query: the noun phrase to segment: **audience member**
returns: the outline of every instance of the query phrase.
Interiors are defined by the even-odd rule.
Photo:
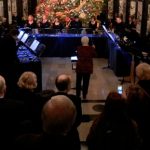
[[[6,89],[6,85],[4,77],[0,75],[0,98],[4,98],[5,97]]]
[[[93,72],[93,57],[94,57],[96,53],[95,52],[95,48],[91,46],[89,46],[89,38],[87,36],[83,36],[81,39],[82,46],[79,46],[77,49],[77,54],[78,60],[76,66],[76,94],[79,98],[81,93],[81,88],[83,92],[82,95],[83,93],[83,99],[87,99],[86,98],[88,91],[89,84],[90,78],[90,76]],[[83,88],[81,84],[82,83],[82,79],[83,81]]]
[[[18,61],[17,54],[17,50],[16,39],[19,32],[17,31],[19,30],[13,29],[11,30],[10,31],[10,32],[4,35],[0,38],[0,46],[2,50],[1,52],[0,59],[0,63],[2,62],[6,64],[10,64],[15,62]]]
[[[136,75],[138,79],[137,83],[140,87],[144,89],[146,93],[150,95],[150,65],[146,63],[140,63],[140,64],[136,66]]]
[[[82,114],[81,103],[81,99],[75,95],[71,94],[69,94],[69,92],[71,88],[71,77],[69,75],[65,74],[61,74],[57,76],[55,82],[55,84],[58,90],[59,91],[54,94],[55,95],[64,95],[68,97],[74,104],[76,108],[77,112],[76,118],[74,123],[73,126],[72,130],[70,130],[69,134],[73,136],[71,137],[74,137],[74,140],[78,148],[76,149],[80,149],[80,143],[79,134],[77,128],[80,124],[82,119]]]
[[[37,78],[36,74],[30,71],[25,71],[27,72],[22,73],[19,79],[17,85],[18,83],[19,88],[23,90],[27,90],[31,92],[33,92],[37,87]]]
[[[131,118],[136,121],[136,122],[138,126],[139,131],[142,143],[141,150],[145,150],[150,149],[150,144],[149,146],[150,141],[149,137],[150,133],[150,108],[150,96],[146,93],[145,92],[140,86],[136,85],[130,85],[126,90],[125,92],[126,94],[128,106],[128,111]]]
[[[127,111],[127,105],[124,98],[119,94],[116,92],[110,92],[107,97],[106,100],[104,108],[101,114],[99,115],[97,119],[95,119],[88,134],[87,139],[87,143],[89,150],[100,150],[98,149],[105,150],[113,150],[111,149],[120,150],[128,150],[126,149],[138,150],[139,146],[139,138],[136,124],[129,117]]]
[[[45,105],[43,108],[42,116],[43,126],[43,131],[46,133],[53,135],[67,135],[68,133],[71,129],[74,123],[76,116],[76,110],[75,106],[67,96],[61,95],[56,95],[58,96],[53,96]],[[59,120],[54,120],[57,119]]]
[[[39,134],[30,134],[24,135],[20,137],[16,140],[15,147],[15,149],[33,149],[44,150],[48,149],[57,150],[63,149],[68,150],[77,150],[75,146],[74,147],[74,142],[72,139],[72,137],[68,136],[68,132],[71,130],[72,126],[74,123],[76,115],[76,110],[74,105],[69,98],[63,95],[57,95],[59,96],[54,96],[44,105],[42,113],[43,131],[43,133]]]
[[[29,121],[30,119],[31,124],[31,128],[28,129],[31,130],[34,132],[39,132],[40,129],[41,131],[41,126],[38,112],[39,105],[39,101],[37,101],[36,89],[37,87],[37,77],[35,73],[30,71],[24,71],[20,76],[17,83],[18,87],[15,93],[14,94],[14,98],[23,102],[24,102],[26,111],[27,111],[27,117]]]
[[[7,96],[11,96],[11,95],[13,92],[16,84],[17,78],[16,79],[18,66],[19,61],[17,55],[17,51],[16,38],[18,34],[18,30],[14,29],[12,29],[9,33],[0,37],[0,45],[1,49],[0,58],[0,74],[6,79],[7,89]]]
[[[71,77],[69,75],[65,74],[61,74],[56,77],[55,84],[58,90],[59,91],[54,94],[57,95],[65,95],[69,97],[76,107],[77,111],[77,116],[76,120],[75,124],[76,122],[76,127],[78,127],[80,125],[82,116],[81,103],[81,99],[75,95],[69,93],[69,92],[71,88]]]
[[[20,130],[21,128],[20,124],[25,118],[25,113],[24,104],[20,102],[13,99],[9,99],[5,97],[5,96],[7,89],[6,83],[4,77],[0,75],[0,149],[10,149],[12,148],[12,144],[16,136],[18,136],[20,134]]]
[[[41,105],[41,109],[45,103],[55,94],[55,91],[52,89],[45,89],[47,90],[43,90],[39,92],[36,94],[38,99],[39,99],[39,102],[40,100],[42,104]]]

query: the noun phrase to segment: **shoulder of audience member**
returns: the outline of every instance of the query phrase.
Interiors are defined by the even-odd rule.
[[[45,102],[49,100],[55,93],[55,91],[51,89],[49,90],[44,90],[40,92],[36,93],[36,97],[42,101]]]
[[[13,144],[13,148],[17,150],[21,150],[20,149],[24,150],[31,149],[35,150],[35,148],[38,148],[38,142],[41,137],[41,135],[39,134],[34,134],[28,133],[30,134],[25,134],[18,136],[15,140]]]
[[[3,106],[5,110],[6,113],[12,115],[14,117],[19,119],[20,120],[24,120],[25,118],[23,117],[27,116],[24,114],[26,113],[25,106],[24,102],[14,99],[8,98],[4,98],[5,104],[3,102],[4,105]]]

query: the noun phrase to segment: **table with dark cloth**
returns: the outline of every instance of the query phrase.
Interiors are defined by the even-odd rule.
[[[108,62],[108,67],[109,65],[110,69],[112,69],[116,76],[120,77],[123,76],[123,77],[125,76],[129,76],[130,74],[131,68],[132,54],[123,47],[122,47],[117,39],[115,34],[114,33],[110,33],[110,34],[114,40],[113,41],[110,37],[106,36],[108,37],[108,42],[107,40],[108,44],[109,53]]]
[[[91,34],[73,34],[63,33],[59,33],[57,34],[33,34],[34,37],[42,43],[46,45],[46,49],[44,51],[42,55],[42,57],[69,57],[75,55],[75,54],[77,47],[81,45],[81,37],[86,35],[87,36],[89,37],[90,41],[90,45],[95,45],[97,54],[97,57],[107,57],[108,50],[107,47],[107,38],[101,34],[95,34],[97,35]]]
[[[46,47],[41,56],[42,57],[68,57],[75,56],[76,54],[77,47],[81,45],[81,37],[86,36],[90,37],[89,38],[89,45],[95,45],[96,53],[96,57],[101,58],[108,58],[108,67],[113,70],[116,76],[126,76],[130,74],[130,70],[131,60],[132,57],[130,53],[125,50],[124,48],[120,47],[118,41],[118,37],[116,34],[109,32],[109,37],[105,32],[101,32],[96,34],[84,34],[81,32],[72,33],[68,32],[57,32],[49,29],[41,33],[40,30],[36,30],[36,33],[31,30],[25,30],[25,32],[27,32],[33,37],[46,46]]]

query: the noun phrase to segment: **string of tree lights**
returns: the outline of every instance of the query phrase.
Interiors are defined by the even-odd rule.
[[[53,20],[55,17],[59,17],[59,19],[64,20],[69,17],[69,18],[73,18],[76,15],[78,15],[81,20],[86,24],[93,15],[95,16],[99,15],[105,5],[105,1],[107,0],[39,0],[36,9],[36,13],[37,21],[41,19],[42,15],[44,14],[49,17],[48,18],[49,20]]]

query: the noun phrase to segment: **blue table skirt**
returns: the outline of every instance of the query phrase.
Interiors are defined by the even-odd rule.
[[[81,45],[81,37],[84,36],[86,36],[83,34],[75,34],[60,33],[56,34],[34,34],[33,36],[42,43],[46,45],[46,48],[43,54],[41,55],[44,57],[69,57],[75,55],[75,50],[76,52],[77,47]],[[107,38],[101,34],[93,35],[95,34],[86,34],[87,37],[88,36],[90,40],[90,45],[95,45],[97,54],[97,57],[107,57],[108,55],[108,53]]]

